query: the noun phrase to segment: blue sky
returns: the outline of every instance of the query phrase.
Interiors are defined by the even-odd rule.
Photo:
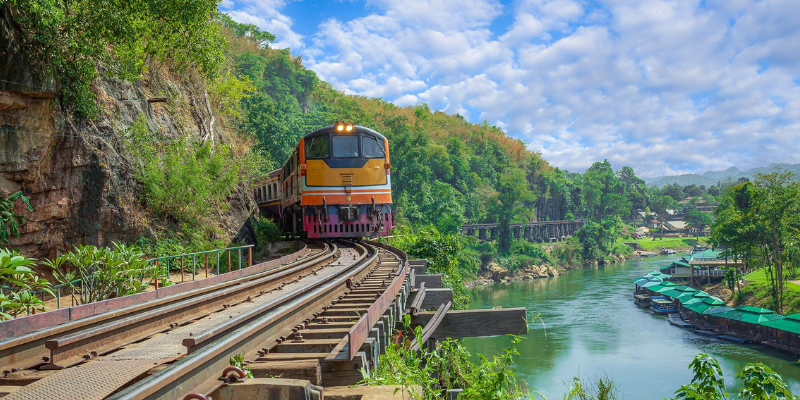
[[[719,0],[685,1],[617,0],[597,1],[563,0],[387,0],[341,1],[223,0],[219,8],[239,22],[252,23],[278,36],[274,47],[289,48],[323,79],[347,93],[383,98],[402,106],[424,102],[436,110],[463,115],[473,122],[487,121],[522,140],[556,166],[579,172],[598,160],[607,159],[617,168],[630,164],[641,177],[725,169],[733,165],[745,169],[775,162],[800,163],[800,23],[800,3],[796,0]]]

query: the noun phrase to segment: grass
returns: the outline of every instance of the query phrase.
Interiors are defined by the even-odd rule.
[[[664,248],[677,250],[690,249],[698,242],[695,237],[671,238],[662,238],[664,239],[657,238],[655,239],[647,237],[649,238],[635,239],[619,239],[620,242],[634,242],[639,244],[647,251],[657,252]],[[699,243],[705,245],[709,244],[707,238],[701,236]]]
[[[737,305],[753,305],[770,309],[775,308],[771,301],[771,294],[767,277],[763,269],[758,269],[748,274],[744,277],[749,283],[742,288],[740,296],[737,300]],[[800,286],[791,282],[786,282],[784,293],[784,307],[783,314],[786,315],[800,312]]]

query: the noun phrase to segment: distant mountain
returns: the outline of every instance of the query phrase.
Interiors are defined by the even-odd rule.
[[[731,167],[723,171],[709,171],[702,174],[687,174],[647,178],[643,178],[647,184],[651,186],[662,187],[669,184],[677,183],[681,186],[685,186],[693,184],[702,185],[708,187],[712,185],[729,180],[735,181],[742,177],[746,177],[752,180],[757,173],[768,173],[772,172],[777,168],[794,172],[800,179],[800,164],[779,164],[773,163],[768,166],[754,168],[746,171],[742,171],[736,167]]]

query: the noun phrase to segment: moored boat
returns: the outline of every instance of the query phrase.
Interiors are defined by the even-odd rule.
[[[661,253],[662,254],[669,255],[678,253],[676,251],[672,249],[662,248]]]
[[[652,297],[651,302],[652,304],[650,308],[651,311],[657,314],[668,314],[677,312],[675,306],[672,301],[667,299],[663,297]]]

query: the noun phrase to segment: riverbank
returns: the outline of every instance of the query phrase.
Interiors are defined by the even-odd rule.
[[[502,267],[494,261],[482,266],[476,278],[465,280],[465,286],[469,289],[501,283],[532,280],[558,276],[569,270],[582,268],[595,267],[602,265],[608,265],[622,262],[629,258],[639,258],[635,251],[631,256],[627,257],[620,255],[609,255],[608,259],[601,262],[595,261],[581,265],[571,265],[553,266],[549,264],[533,265],[524,265],[515,270],[511,270]]]
[[[637,243],[643,250],[658,253],[664,248],[677,251],[692,250],[695,245],[698,244],[705,246],[709,246],[708,237],[700,237],[699,240],[695,237],[665,238],[659,238],[645,237],[647,238],[635,239],[617,239],[617,243]]]
[[[574,268],[553,279],[537,279],[478,287],[469,291],[471,308],[512,307],[527,307],[538,319],[531,321],[528,334],[519,346],[520,355],[514,369],[527,384],[551,399],[561,398],[573,376],[589,377],[606,376],[614,382],[626,399],[655,400],[672,397],[675,390],[692,379],[692,373],[686,367],[698,353],[710,354],[721,363],[728,392],[738,393],[742,385],[733,376],[749,362],[757,361],[765,363],[791,383],[792,391],[800,390],[800,367],[793,360],[772,352],[763,352],[753,346],[743,346],[697,335],[690,331],[671,326],[663,316],[653,316],[646,310],[636,307],[631,300],[632,280],[669,263],[673,259],[668,257],[631,258],[624,262],[593,268]],[[478,339],[464,338],[464,343],[471,351],[486,354],[496,354],[508,346],[509,337],[495,337]]]

